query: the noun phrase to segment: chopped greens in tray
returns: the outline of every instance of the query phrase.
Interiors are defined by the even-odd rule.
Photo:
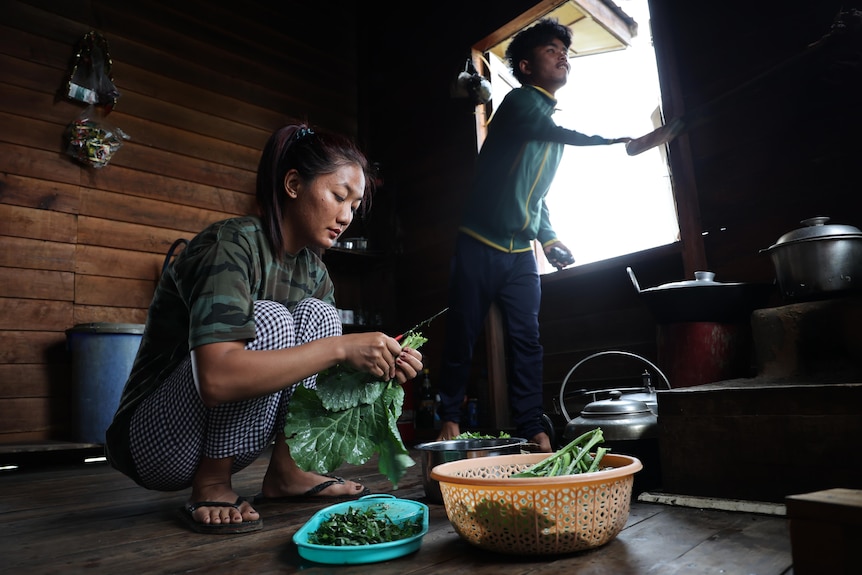
[[[363,510],[353,507],[349,507],[346,512],[333,514],[320,524],[316,530],[308,535],[308,542],[319,545],[346,546],[369,545],[396,541],[417,535],[423,531],[423,520],[421,516],[398,523],[394,522],[389,516],[380,514],[369,508]]]
[[[341,364],[318,373],[315,390],[298,385],[291,399],[284,431],[293,458],[302,470],[329,474],[345,462],[355,465],[365,464],[375,453],[379,454],[378,468],[396,488],[407,468],[415,464],[403,442],[397,427],[397,420],[401,414],[404,396],[403,389],[396,380],[376,381],[374,376]],[[419,332],[411,331],[405,333],[401,341],[402,347],[418,349],[428,340]]]

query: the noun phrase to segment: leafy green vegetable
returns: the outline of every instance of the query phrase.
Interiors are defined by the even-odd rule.
[[[338,546],[349,546],[375,544],[395,541],[411,537],[420,533],[423,528],[423,517],[419,517],[399,523],[394,522],[389,516],[384,514],[380,515],[370,508],[363,510],[349,506],[344,513],[331,514],[326,520],[322,521],[316,530],[308,535],[308,541],[312,544]]]
[[[600,462],[609,449],[602,447],[597,447],[595,457],[592,456],[590,450],[604,440],[603,433],[600,428],[596,428],[576,438],[549,457],[523,471],[510,475],[515,478],[549,477],[585,473],[599,470]]]
[[[291,399],[284,431],[293,459],[302,470],[329,474],[345,462],[355,465],[365,464],[375,453],[379,454],[378,468],[392,483],[396,489],[407,468],[415,464],[404,445],[397,427],[397,420],[401,414],[404,396],[403,388],[394,380],[377,381],[374,376],[347,366],[339,365],[318,373],[315,390],[298,385]],[[401,346],[417,349],[427,341],[419,332],[406,332]]]
[[[485,439],[508,438],[512,437],[507,433],[501,430],[498,436],[489,435],[478,432],[471,432],[463,432],[452,439]]]

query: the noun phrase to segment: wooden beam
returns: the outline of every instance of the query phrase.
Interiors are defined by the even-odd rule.
[[[673,181],[673,191],[676,202],[681,241],[684,272],[686,278],[694,277],[694,271],[709,269],[703,240],[696,179],[693,169],[693,161],[689,138],[685,133],[669,143],[669,159]],[[669,14],[654,13],[652,17],[653,38],[662,96],[662,106],[667,124],[671,119],[682,117],[686,112],[678,75],[673,32],[670,26],[665,26]]]
[[[604,28],[612,35],[623,42],[627,46],[631,44],[631,40],[637,33],[637,26],[633,29],[620,18],[618,14],[611,10],[606,3],[601,0],[572,0],[581,10],[590,16],[593,20]]]
[[[531,8],[487,36],[475,44],[474,48],[483,52],[499,44],[533,23],[540,18],[547,15],[568,2],[587,15],[610,34],[626,45],[630,45],[631,38],[636,35],[636,27],[634,30],[627,24],[601,0],[544,0],[537,3]]]

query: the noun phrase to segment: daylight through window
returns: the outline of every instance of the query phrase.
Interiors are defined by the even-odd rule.
[[[578,266],[679,241],[679,228],[664,148],[655,148],[631,157],[622,145],[588,147],[566,146],[562,161],[553,184],[546,198],[553,225],[561,241],[571,249]],[[557,92],[558,110],[553,117],[557,124],[589,135],[641,137],[661,124],[658,74],[649,29],[648,0],[618,0],[619,6],[638,23],[639,27],[630,47],[623,50],[572,58],[568,84]],[[518,84],[511,76],[505,64],[490,54],[493,95],[493,102],[500,102],[505,93]],[[541,268],[545,273],[555,271],[543,258],[539,258]]]

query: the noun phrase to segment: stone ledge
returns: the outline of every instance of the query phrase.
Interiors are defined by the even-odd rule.
[[[709,497],[703,497],[678,494],[651,492],[643,492],[637,497],[637,501],[700,509],[709,509],[770,515],[785,516],[787,512],[785,504],[765,502]]]
[[[817,301],[798,303],[772,308],[755,310],[751,315],[752,334],[754,342],[757,374],[765,378],[789,378],[803,376],[827,377],[831,373],[842,373],[845,380],[849,378],[862,379],[862,297],[854,296]]]

